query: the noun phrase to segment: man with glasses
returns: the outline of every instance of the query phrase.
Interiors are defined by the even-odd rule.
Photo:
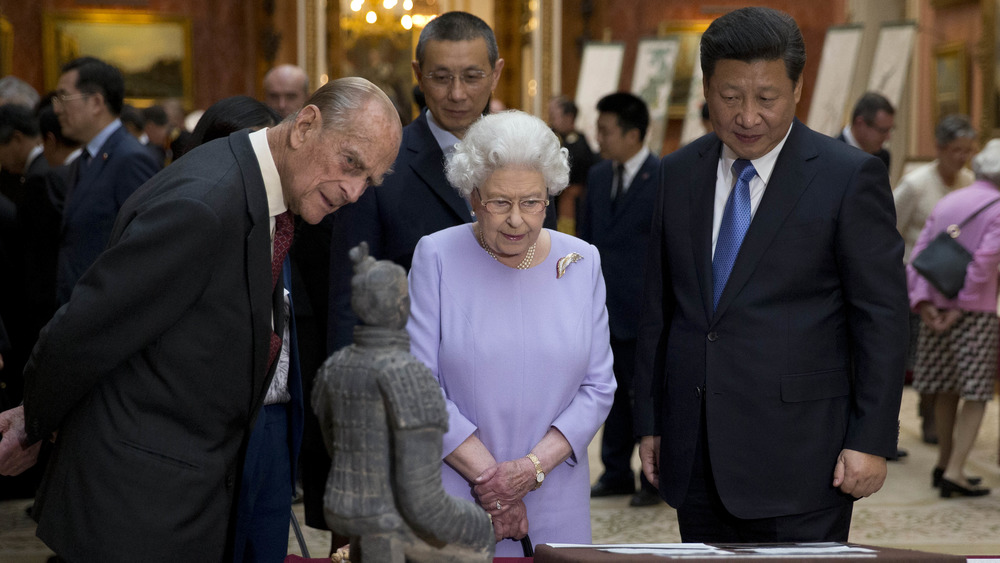
[[[888,170],[890,166],[890,152],[882,146],[890,139],[894,124],[894,117],[895,111],[888,99],[876,92],[867,92],[857,102],[852,113],[851,123],[845,127],[837,138],[849,144],[881,159]]]
[[[459,196],[444,177],[444,161],[472,123],[485,113],[504,66],[492,29],[480,18],[466,12],[449,12],[432,19],[420,34],[412,67],[428,108],[404,129],[402,145],[392,173],[378,190],[369,190],[356,205],[346,208],[334,217],[332,226],[330,275],[331,295],[328,343],[330,352],[350,343],[356,319],[351,311],[349,301],[352,270],[347,251],[361,241],[368,241],[372,257],[394,261],[409,270],[412,253],[420,237],[445,228],[472,221],[473,216],[467,202]]]
[[[591,489],[591,496],[633,495],[629,504],[635,507],[659,504],[660,500],[656,489],[640,474],[641,487],[637,493],[631,462],[637,440],[633,432],[633,378],[644,274],[644,263],[659,180],[658,168],[659,160],[644,144],[649,122],[648,108],[643,100],[630,93],[621,92],[604,96],[598,103],[597,138],[604,161],[593,166],[588,174],[579,230],[579,237],[595,245],[600,250],[607,289],[607,306],[617,388],[613,404],[602,433],[601,456],[605,471]]]
[[[71,166],[71,179],[63,216],[63,231],[58,260],[57,281],[57,299],[60,304],[66,303],[77,281],[107,245],[115,219],[121,206],[136,189],[155,174],[159,168],[147,150],[124,129],[119,118],[124,100],[124,80],[119,70],[105,62],[92,57],[81,57],[66,64],[62,69],[52,107],[58,117],[64,135],[81,143],[84,150]]]

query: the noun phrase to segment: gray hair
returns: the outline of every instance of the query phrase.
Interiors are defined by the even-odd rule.
[[[380,105],[388,119],[397,125],[397,131],[402,130],[398,115],[392,102],[380,88],[364,78],[356,77],[346,77],[331,81],[321,87],[306,101],[306,105],[314,104],[319,108],[323,121],[323,128],[329,131],[335,131],[345,134],[358,134],[358,126],[366,123],[374,116],[365,114],[369,101]]]
[[[455,150],[446,163],[445,170],[448,181],[464,197],[468,198],[474,189],[484,184],[495,170],[509,168],[534,170],[542,174],[549,195],[557,195],[567,186],[569,179],[568,150],[562,147],[558,138],[541,119],[517,110],[510,110],[481,117],[469,128],[462,141],[455,146]]]
[[[483,20],[472,14],[459,11],[454,11],[442,14],[434,18],[425,26],[420,35],[415,50],[415,54],[418,66],[423,67],[425,53],[427,43],[431,41],[472,41],[479,38],[483,38],[487,46],[489,65],[494,69],[499,56],[498,47],[494,32]]]
[[[938,146],[943,147],[955,140],[961,138],[976,139],[977,132],[966,115],[953,114],[943,117],[935,129],[935,139]]]
[[[996,186],[1000,186],[1000,139],[991,139],[980,152],[973,157],[972,162],[972,168],[975,174],[976,179],[989,181]]]
[[[14,76],[8,76],[0,77],[0,103],[12,103],[27,107],[33,110],[40,100],[40,96],[36,90],[26,82]]]

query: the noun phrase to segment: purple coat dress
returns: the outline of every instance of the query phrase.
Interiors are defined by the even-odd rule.
[[[408,325],[412,353],[429,367],[439,381],[445,395],[450,425],[443,439],[443,456],[447,456],[474,433],[499,462],[526,456],[552,425],[562,432],[573,449],[570,458],[547,474],[543,486],[524,497],[532,543],[591,543],[589,492],[590,480],[587,447],[610,410],[616,386],[613,374],[604,284],[597,248],[573,237],[550,230],[551,250],[544,262],[528,270],[512,269],[494,260],[478,244],[471,225],[460,225],[423,237],[417,245],[409,275],[411,315]],[[447,464],[441,465],[444,488],[454,496],[472,500],[471,484]],[[556,261],[574,251],[584,258],[569,266],[561,279],[556,277]],[[507,540],[498,543],[496,556],[521,556],[521,543]]]

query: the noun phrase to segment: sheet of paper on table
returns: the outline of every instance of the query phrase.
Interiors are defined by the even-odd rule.
[[[554,548],[587,548],[601,550],[609,553],[626,554],[661,555],[668,556],[731,557],[736,554],[751,555],[755,558],[802,556],[806,555],[821,556],[825,555],[838,556],[876,557],[876,551],[862,547],[830,542],[822,543],[800,543],[765,545],[736,544],[728,545],[709,545],[701,543],[633,544],[624,545],[620,544],[546,544]]]

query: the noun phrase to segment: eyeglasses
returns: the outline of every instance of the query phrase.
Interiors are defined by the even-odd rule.
[[[65,106],[67,102],[77,99],[85,98],[94,95],[91,93],[80,93],[76,94],[57,94],[52,97],[52,101],[53,105],[60,105]]]
[[[442,89],[449,88],[453,81],[456,77],[464,87],[471,89],[477,89],[483,87],[487,82],[488,73],[481,70],[469,70],[457,75],[447,72],[433,72],[423,75],[429,82],[432,86]]]
[[[483,200],[478,188],[476,188],[477,196],[483,205],[490,214],[501,216],[510,214],[513,208],[514,203],[510,200],[500,198],[488,200]],[[549,203],[548,199],[522,199],[517,202],[520,214],[534,215],[544,212]]]
[[[876,125],[874,121],[870,122],[866,121],[865,123],[872,129],[881,135],[888,135],[894,130],[894,126],[886,127],[880,127]]]

